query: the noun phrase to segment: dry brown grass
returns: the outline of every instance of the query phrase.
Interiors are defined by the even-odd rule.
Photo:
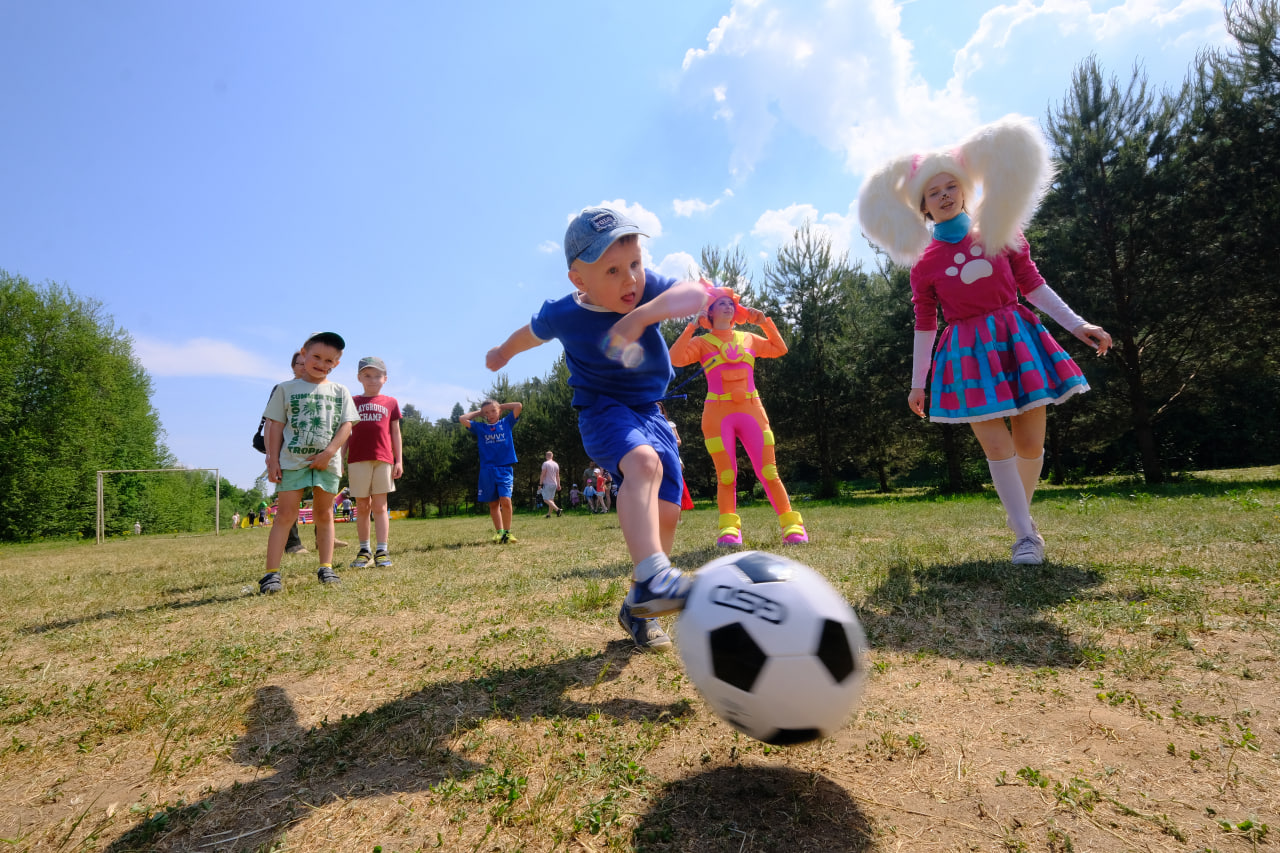
[[[1,551],[0,837],[13,850],[551,851],[560,850],[741,851],[1245,851],[1272,847],[1280,830],[1280,606],[1277,468],[1219,475],[1157,492],[1119,483],[1044,490],[1036,505],[1053,562],[1030,571],[1011,569],[998,508],[989,498],[942,501],[857,495],[846,505],[805,508],[814,543],[797,554],[842,587],[859,611],[872,642],[872,674],[857,716],[837,736],[806,747],[776,748],[748,740],[711,715],[681,671],[677,655],[634,654],[613,619],[629,570],[615,517],[517,518],[517,546],[489,545],[487,518],[396,523],[393,569],[345,570],[339,590],[315,583],[313,555],[288,558],[282,596],[255,596],[265,539],[260,530],[206,538],[6,547]],[[709,560],[713,510],[688,513],[677,538],[677,563],[690,566]],[[768,508],[745,509],[749,547],[777,549]]]

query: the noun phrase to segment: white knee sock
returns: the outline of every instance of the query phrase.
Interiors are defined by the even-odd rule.
[[[1019,539],[1035,535],[1035,528],[1029,512],[1029,506],[1016,459],[1012,457],[1004,460],[987,460],[995,488],[1009,519],[1009,525]]]
[[[1043,449],[1041,454],[1034,458],[1028,458],[1017,455],[1016,460],[1019,475],[1023,485],[1028,505],[1031,504],[1043,469],[1044,455]]]

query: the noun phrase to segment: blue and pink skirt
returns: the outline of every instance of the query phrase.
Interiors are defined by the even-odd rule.
[[[1057,403],[1090,388],[1081,370],[1030,310],[1018,303],[988,314],[955,322],[945,328],[934,351],[929,415],[932,422],[967,423],[1015,415],[1051,403]]]

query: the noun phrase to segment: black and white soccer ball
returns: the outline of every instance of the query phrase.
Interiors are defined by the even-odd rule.
[[[726,555],[705,565],[695,574],[689,597],[676,625],[679,652],[689,678],[718,716],[746,735],[769,744],[797,744],[828,736],[845,725],[861,694],[865,680],[867,643],[862,629],[850,605],[818,572],[796,561],[765,552],[747,551]]]

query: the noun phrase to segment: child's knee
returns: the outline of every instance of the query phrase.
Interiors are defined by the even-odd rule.
[[[633,449],[626,454],[619,463],[619,467],[624,478],[634,478],[640,480],[648,481],[661,476],[663,468],[661,460],[653,447],[645,445]]]

